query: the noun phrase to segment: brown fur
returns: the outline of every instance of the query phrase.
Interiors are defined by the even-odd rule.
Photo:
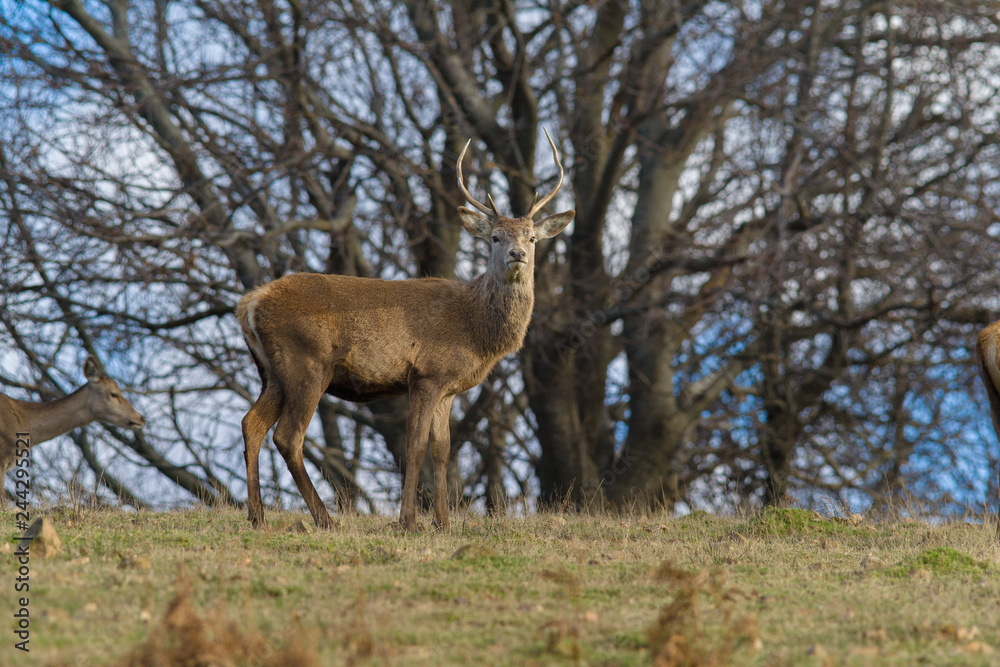
[[[273,437],[318,527],[331,527],[330,517],[304,469],[302,449],[305,430],[324,392],[345,400],[363,402],[409,393],[410,403],[407,430],[407,459],[400,521],[405,530],[416,528],[416,479],[429,443],[435,463],[435,521],[442,529],[448,526],[445,477],[450,448],[449,417],[454,396],[482,382],[496,363],[522,346],[533,308],[534,239],[557,235],[573,218],[572,210],[533,223],[530,218],[487,217],[463,207],[458,210],[466,230],[492,243],[488,271],[469,283],[430,278],[394,281],[332,275],[296,274],[285,276],[246,294],[237,305],[237,318],[262,379],[262,392],[243,420],[248,487],[249,519],[254,526],[265,525],[259,486],[258,458],[267,431],[277,422]]]
[[[89,382],[72,393],[57,400],[43,403],[23,401],[0,395],[0,476],[16,464],[17,433],[26,433],[29,448],[96,420],[123,427],[139,429],[145,424],[145,419],[124,397],[116,382],[105,375],[93,357],[88,357],[84,365],[84,374]]]
[[[979,373],[985,387],[989,402],[992,420],[996,435],[1000,440],[1000,320],[989,325],[978,334],[976,345],[976,359]],[[1000,540],[1000,515],[998,515],[997,536]]]

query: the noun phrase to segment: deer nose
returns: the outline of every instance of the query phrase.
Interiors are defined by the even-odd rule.
[[[515,261],[524,262],[526,257],[526,251],[522,249],[516,248],[511,248],[508,253],[511,258]]]

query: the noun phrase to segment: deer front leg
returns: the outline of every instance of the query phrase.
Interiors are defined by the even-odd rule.
[[[449,528],[447,488],[447,471],[450,458],[450,417],[454,396],[448,396],[441,400],[435,411],[430,433],[431,445],[431,450],[434,462],[435,482],[435,497],[434,501],[435,523],[441,531]]]
[[[435,383],[424,380],[418,380],[410,382],[409,409],[407,425],[406,466],[400,516],[401,527],[408,531],[416,530],[417,488],[420,469],[424,460],[435,410],[440,400],[441,392]]]

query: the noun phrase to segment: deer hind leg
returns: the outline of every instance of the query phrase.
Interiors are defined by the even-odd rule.
[[[318,528],[333,529],[333,523],[306,470],[302,455],[302,449],[309,423],[323,393],[323,389],[307,381],[305,385],[298,390],[296,400],[292,402],[286,395],[284,406],[278,419],[278,425],[274,430],[274,445],[285,462],[312,517]]]
[[[283,458],[317,526],[324,529],[331,529],[333,525],[330,515],[311,481],[304,466],[303,451],[305,432],[317,407],[326,385],[321,382],[311,382],[309,378],[304,378],[300,384],[294,401],[286,394],[283,406],[273,438],[276,447]]]
[[[435,411],[430,431],[431,452],[433,457],[435,476],[434,522],[439,529],[444,530],[449,528],[447,489],[447,471],[450,458],[450,416],[454,396],[449,396],[440,401]]]
[[[259,454],[267,433],[277,420],[282,406],[281,393],[266,384],[258,398],[242,420],[242,430],[245,447],[244,454],[247,469],[248,517],[251,525],[256,528],[266,526],[260,490],[259,473]]]
[[[401,527],[408,531],[416,530],[417,487],[420,469],[424,460],[435,411],[440,401],[441,390],[431,382],[418,380],[411,383],[409,395],[409,409],[407,425],[406,458],[406,466],[400,516]]]

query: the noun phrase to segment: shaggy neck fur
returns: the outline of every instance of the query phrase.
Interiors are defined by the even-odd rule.
[[[485,354],[502,357],[521,348],[532,315],[534,300],[533,276],[530,272],[521,280],[508,282],[502,277],[488,271],[470,283],[476,310],[475,316],[472,320],[474,336],[478,347]]]

